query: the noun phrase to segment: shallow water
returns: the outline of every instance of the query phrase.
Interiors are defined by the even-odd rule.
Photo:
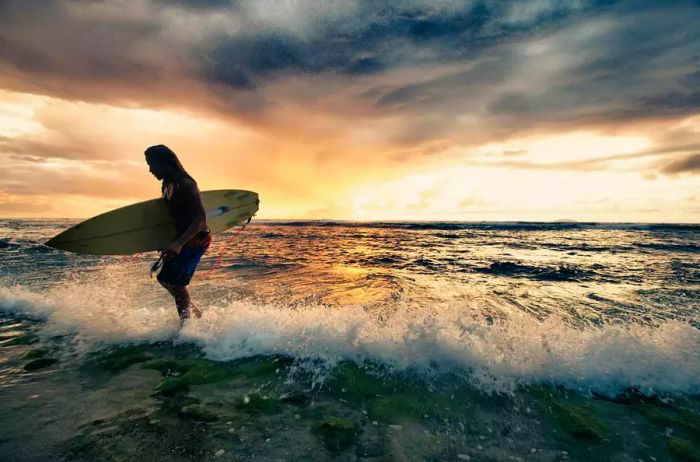
[[[27,460],[435,460],[696,460],[700,450],[700,226],[503,223],[382,223],[260,222],[217,236],[190,285],[193,301],[205,312],[202,319],[188,322],[180,332],[173,302],[148,273],[155,254],[120,257],[78,256],[44,247],[41,243],[74,222],[45,220],[0,220],[0,459]]]

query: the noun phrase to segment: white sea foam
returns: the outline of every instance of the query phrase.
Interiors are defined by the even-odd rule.
[[[380,314],[361,306],[330,307],[315,305],[294,308],[237,301],[226,304],[200,304],[205,310],[203,319],[187,322],[179,337],[179,341],[196,342],[213,359],[226,360],[258,355],[281,354],[300,359],[317,359],[328,366],[342,360],[378,362],[398,369],[437,370],[461,370],[468,373],[472,381],[490,390],[507,391],[525,383],[550,383],[586,391],[613,394],[629,387],[636,387],[647,393],[683,393],[700,391],[700,330],[681,322],[673,321],[654,327],[634,324],[576,328],[553,316],[541,322],[523,313],[511,313],[506,321],[486,323],[478,307],[454,303],[430,306],[390,305]],[[143,302],[133,294],[144,289],[155,290],[147,285],[113,288],[81,284],[55,287],[40,294],[19,286],[0,287],[0,310],[40,318],[46,321],[45,330],[50,334],[71,332],[98,342],[155,341],[172,335],[177,325],[175,311],[167,297]]]
[[[172,336],[177,330],[178,323],[176,317],[168,316],[171,312],[164,303],[153,303],[164,299],[155,300],[143,293],[144,284],[133,284],[121,278],[105,278],[97,282],[86,282],[82,280],[70,280],[40,291],[19,285],[7,286],[0,285],[0,311],[17,314],[40,320],[46,321],[42,333],[46,335],[75,334],[91,343],[116,342],[154,341]]]
[[[550,383],[605,393],[614,393],[629,387],[637,387],[646,392],[696,392],[700,386],[700,331],[685,323],[668,322],[656,328],[634,325],[576,329],[553,316],[542,323],[525,314],[514,314],[505,322],[488,325],[475,307],[447,306],[426,309],[415,307],[399,307],[380,325],[376,316],[359,307],[345,307],[341,310],[315,306],[292,310],[238,302],[224,307],[211,307],[200,322],[188,324],[181,337],[199,343],[210,356],[219,359],[231,359],[257,354],[285,354],[303,358],[321,358],[332,363],[340,360],[377,361],[400,369],[465,368],[479,384],[499,390],[508,390],[520,383]]]

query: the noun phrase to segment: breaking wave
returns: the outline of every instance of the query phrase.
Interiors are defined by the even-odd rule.
[[[72,334],[81,338],[85,348],[98,348],[105,343],[156,342],[176,335],[175,342],[194,342],[213,360],[230,360],[259,355],[284,355],[326,369],[342,361],[379,364],[388,368],[427,374],[458,371],[472,383],[492,391],[510,391],[521,384],[551,384],[583,391],[614,395],[632,387],[647,393],[695,393],[700,391],[700,330],[680,321],[668,321],[655,327],[632,324],[609,324],[599,327],[576,328],[554,315],[541,321],[522,313],[510,313],[507,318],[495,321],[465,302],[434,305],[396,304],[377,311],[357,304],[333,308],[316,304],[289,306],[257,303],[247,299],[224,302],[211,300],[201,307],[205,308],[203,319],[188,322],[178,335],[174,310],[163,300],[145,300],[96,285],[69,284],[38,293],[20,286],[0,287],[0,311],[44,321],[39,334],[45,336]]]

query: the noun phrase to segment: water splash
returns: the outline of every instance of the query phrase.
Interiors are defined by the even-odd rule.
[[[631,387],[650,394],[697,392],[700,384],[700,331],[685,323],[671,320],[655,327],[633,324],[610,324],[598,327],[577,328],[552,315],[542,321],[521,313],[512,313],[505,319],[494,319],[475,306],[451,303],[428,306],[405,304],[370,309],[362,305],[348,305],[340,309],[314,304],[290,307],[239,300],[224,304],[213,303],[205,307],[203,319],[189,321],[177,339],[181,342],[196,342],[212,359],[229,360],[261,355],[283,355],[317,364],[320,359],[327,368],[342,361],[380,364],[391,369],[412,370],[422,374],[461,371],[476,385],[491,391],[511,391],[523,384],[552,384],[582,391],[613,395]],[[73,333],[92,340],[88,344],[94,346],[109,342],[158,341],[173,335],[176,324],[174,311],[132,302],[128,296],[116,300],[113,292],[82,286],[60,287],[41,295],[21,287],[0,287],[0,310],[46,320],[44,334]]]

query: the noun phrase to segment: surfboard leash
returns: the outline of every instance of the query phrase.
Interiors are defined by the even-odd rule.
[[[223,253],[226,248],[230,245],[232,241],[242,233],[246,227],[252,220],[253,216],[251,216],[241,227],[238,231],[231,236],[222,247],[217,256],[217,259],[213,266],[210,269],[200,272],[201,275],[207,274],[213,271],[221,266],[221,262],[223,257]]]

